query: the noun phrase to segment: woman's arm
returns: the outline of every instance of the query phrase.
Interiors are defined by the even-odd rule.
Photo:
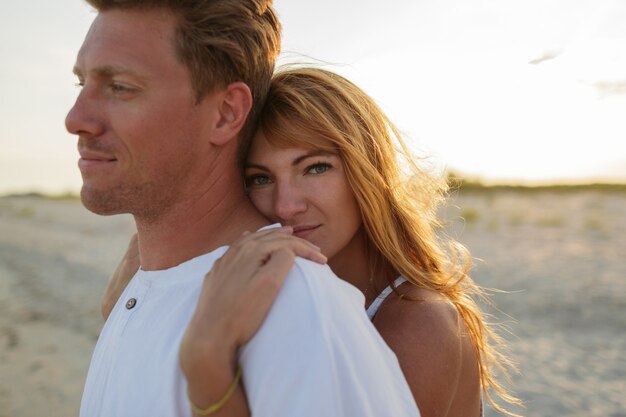
[[[137,234],[135,233],[131,238],[126,251],[122,259],[109,280],[101,300],[101,310],[103,318],[106,321],[118,299],[132,278],[140,267],[139,251],[138,246]]]
[[[188,392],[190,399],[197,407],[205,408],[219,401],[224,395],[235,378],[237,367],[237,352],[240,346],[249,341],[259,328],[273,303],[296,256],[307,258],[325,264],[326,259],[313,244],[292,236],[290,227],[247,234],[232,245],[206,276],[197,307],[184,335],[179,352],[181,367],[188,382]],[[249,416],[249,412],[242,385],[238,384],[236,390],[220,410],[212,415],[219,416]]]

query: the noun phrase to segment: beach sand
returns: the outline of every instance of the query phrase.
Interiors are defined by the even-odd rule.
[[[505,335],[510,344],[513,358],[519,363],[520,374],[514,376],[512,385],[527,407],[513,410],[529,417],[576,416],[626,417],[626,193],[580,190],[563,192],[493,191],[463,191],[453,198],[445,213],[448,232],[467,246],[476,259],[471,274],[480,285],[505,291],[492,296],[499,310],[490,309],[496,322],[507,322],[512,334]],[[0,417],[69,416],[77,415],[87,367],[102,324],[99,308],[100,296],[110,273],[123,253],[134,226],[130,216],[100,217],[87,212],[77,200],[56,200],[34,197],[0,197]],[[487,408],[486,416],[500,415]]]

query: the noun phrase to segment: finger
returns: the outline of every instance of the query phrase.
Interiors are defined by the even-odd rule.
[[[293,227],[291,226],[282,226],[276,230],[282,233],[293,234]]]
[[[300,242],[293,242],[290,247],[293,251],[296,256],[303,258],[322,264],[326,264],[328,260],[326,256],[322,254],[319,248],[303,244]]]
[[[251,233],[243,237],[240,242],[230,247],[205,276],[208,280],[213,280],[217,277],[230,276],[231,285],[242,285],[254,278],[254,274],[269,261],[275,252],[281,250],[288,250],[292,252],[292,256],[298,256],[324,265],[328,261],[318,247],[305,240],[275,230]]]
[[[253,239],[264,243],[266,242],[275,240],[282,241],[287,241],[300,242],[318,250],[320,249],[317,245],[305,239],[292,235],[291,233],[293,229],[290,227],[286,227],[287,229],[282,228],[271,231],[262,234],[259,231],[257,236]]]
[[[235,242],[231,246],[225,255],[227,258],[234,257],[242,257],[247,258],[255,263],[258,261],[261,265],[264,264],[271,252],[281,247],[290,247],[298,256],[312,260],[319,263],[326,263],[327,259],[323,256],[320,256],[320,248],[308,241],[287,233],[289,229],[280,229],[276,228],[271,230],[251,233],[241,237]]]
[[[262,230],[251,233],[246,234],[246,236],[250,235],[249,238],[252,239],[261,239],[269,236],[282,235],[292,235],[293,231],[293,227],[289,226],[280,226],[282,227],[277,227],[269,229]]]
[[[254,232],[244,231],[241,236],[232,242],[231,246],[241,245],[249,241],[257,240],[269,235],[273,235],[280,234],[284,235],[286,234],[290,235],[294,230],[290,227],[280,227],[266,230],[258,231]]]
[[[294,264],[295,258],[293,253],[288,250],[284,249],[277,249],[272,255],[264,267],[263,269],[272,270],[280,276],[285,277]]]
[[[243,283],[249,281],[257,270],[260,263],[259,258],[263,256],[261,252],[246,254],[239,248],[234,247],[230,247],[222,256],[215,261],[211,269],[205,275],[205,279],[214,280],[219,278],[216,277],[221,277],[221,281],[225,279],[232,284],[238,282]]]
[[[229,249],[230,253],[227,252],[224,256],[225,259],[237,259],[238,261],[254,265],[264,265],[272,254],[277,251],[283,249],[290,250],[294,255],[323,264],[327,263],[327,258],[321,253],[321,249],[307,241],[294,237],[283,235],[283,238],[276,236],[262,240],[255,240],[246,242],[235,248]]]
[[[273,253],[266,263],[258,271],[255,275],[259,289],[257,293],[263,293],[257,297],[257,301],[261,304],[271,305],[285,280],[288,273],[294,264],[295,258],[294,254],[289,250],[282,248]]]

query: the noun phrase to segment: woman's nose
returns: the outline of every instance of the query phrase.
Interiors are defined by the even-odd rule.
[[[306,211],[307,206],[305,194],[297,187],[292,184],[279,184],[276,188],[276,192],[274,206],[275,215],[280,219],[289,220]]]

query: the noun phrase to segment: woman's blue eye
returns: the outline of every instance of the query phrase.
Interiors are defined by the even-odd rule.
[[[254,175],[247,178],[246,183],[247,186],[261,186],[270,183],[270,180],[268,176],[262,175]]]
[[[307,168],[307,173],[312,174],[320,174],[324,173],[330,169],[332,165],[325,163],[317,163]]]

